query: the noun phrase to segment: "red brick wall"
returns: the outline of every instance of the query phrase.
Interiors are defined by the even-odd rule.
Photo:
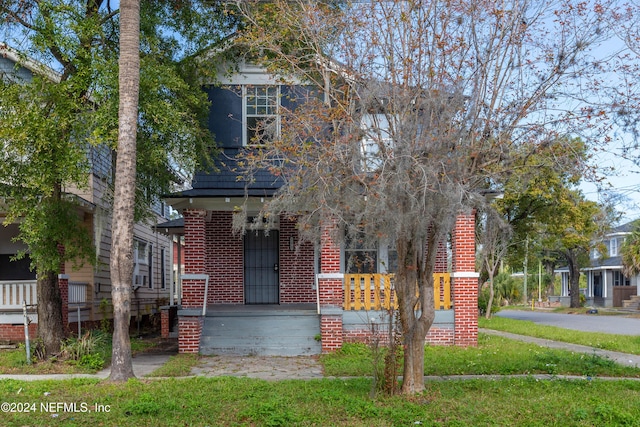
[[[21,342],[25,342],[24,331],[24,324],[4,324],[0,326],[0,341]],[[29,323],[29,331],[30,339],[33,340],[37,337],[37,323]]]
[[[438,246],[438,252],[436,258],[436,263],[435,267],[434,272],[439,273],[448,272],[448,261],[447,246],[446,242],[440,242]]]
[[[178,340],[179,348],[179,353],[198,353],[199,351],[201,333],[202,331],[203,321],[201,317],[183,317],[185,316],[179,318],[178,324],[179,336]]]
[[[454,344],[454,330],[451,328],[446,328],[432,327],[428,333],[425,342],[434,345],[449,346]],[[370,330],[362,328],[364,329],[351,329],[343,331],[343,341],[352,343],[356,342],[369,343],[373,333]],[[381,341],[381,345],[386,345],[388,341],[386,331],[380,336]]]
[[[325,353],[336,351],[342,347],[343,337],[343,328],[342,315],[321,315],[321,336],[322,334],[321,344],[322,352]]]
[[[452,248],[453,256],[452,263],[454,272],[475,272],[475,258],[476,254],[475,247],[475,212],[468,214],[460,214],[456,219],[454,231],[452,237]]]
[[[334,351],[342,347],[343,329],[342,314],[334,314],[335,309],[341,309],[344,299],[343,278],[324,278],[320,277],[318,281],[319,285],[319,303],[321,307],[321,321],[322,353]],[[340,260],[340,247],[334,243],[331,237],[332,224],[326,224],[323,229],[320,265],[320,273],[324,274],[339,275],[341,271]]]
[[[426,338],[426,342],[433,345],[449,346],[454,344],[454,330],[451,328],[444,328],[432,327],[429,331]]]
[[[282,216],[280,219],[279,245],[280,281],[280,299],[281,303],[316,303],[316,292],[314,289],[315,275],[314,268],[314,245],[308,242],[300,242],[296,228],[296,223],[294,218],[289,218]],[[290,247],[293,238],[293,249]]]
[[[202,210],[195,210],[187,209],[183,212],[185,227],[185,244],[184,248],[185,258],[185,262],[184,266],[185,274],[205,274],[205,218],[206,212]],[[182,304],[183,308],[191,308],[202,307],[204,291],[204,282],[197,280],[182,280]]]
[[[62,273],[58,277],[58,284],[61,296],[62,304],[62,324],[65,329],[65,333],[68,334],[69,330],[68,321],[68,287],[69,276],[64,273],[64,265],[63,263],[61,269]]]
[[[478,289],[478,280],[475,271],[475,213],[461,214],[457,219],[452,239],[453,247],[453,263],[452,294],[454,309],[454,315],[455,333],[454,344],[458,346],[477,346],[478,330],[477,321],[478,311],[477,307]]]
[[[244,304],[244,272],[243,267],[244,245],[242,236],[234,235],[232,231],[232,212],[213,211],[211,215],[211,219],[206,225],[206,270],[210,277],[210,285],[208,299],[209,304]]]
[[[169,309],[167,308],[162,308],[161,311],[161,337],[164,339],[169,338],[170,331],[169,318]]]

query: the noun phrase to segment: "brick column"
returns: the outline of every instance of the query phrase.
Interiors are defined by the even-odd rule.
[[[320,271],[318,275],[318,292],[321,317],[321,322],[322,352],[327,353],[341,348],[343,340],[343,330],[342,307],[344,299],[343,278],[343,274],[340,269],[340,247],[333,240],[331,236],[333,224],[332,223],[324,225],[321,242],[320,265]]]
[[[61,261],[59,265],[58,284],[62,305],[62,325],[65,336],[69,336],[69,308],[68,303],[69,277],[66,273],[66,269],[64,260],[65,250],[64,246],[62,244],[58,244],[57,248]]]
[[[478,330],[478,310],[477,306],[478,294],[478,279],[479,275],[475,270],[475,212],[467,214],[461,214],[457,217],[452,238],[453,261],[452,284],[452,293],[454,308],[454,323],[455,327],[454,338],[454,344],[458,346],[477,346]]]
[[[58,284],[60,292],[62,303],[62,321],[63,327],[65,331],[65,335],[69,334],[68,333],[69,327],[69,319],[68,321],[69,313],[68,300],[69,276],[66,274],[64,274],[64,268],[62,268],[63,273],[58,275]]]
[[[165,339],[169,338],[170,327],[169,322],[169,306],[164,306],[160,308],[161,318],[161,338]]]
[[[205,289],[205,280],[195,277],[206,273],[205,268],[206,241],[205,236],[205,210],[187,209],[183,212],[184,220],[185,242],[184,247],[185,267],[185,274],[191,277],[182,279],[182,307],[178,313],[179,353],[199,353],[201,333],[203,322],[202,311]]]

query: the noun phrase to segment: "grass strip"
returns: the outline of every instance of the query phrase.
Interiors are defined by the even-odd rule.
[[[86,380],[29,382],[7,381],[0,382],[0,393],[6,403],[36,404],[33,411],[0,412],[0,424],[4,426],[44,425],[190,426],[315,426],[338,425],[342,426],[473,425],[579,426],[586,425],[640,425],[640,382],[624,380],[612,382],[579,380],[575,381],[556,380],[540,381],[530,378],[496,380],[442,381],[428,383],[426,391],[418,396],[369,398],[370,380],[366,379],[268,382],[254,379],[230,377],[212,378],[199,377],[179,380],[148,381],[132,380],[122,384]],[[67,404],[66,410],[58,402]]]
[[[640,354],[640,336],[633,336],[571,330],[553,326],[537,324],[531,321],[519,320],[493,316],[490,320],[483,317],[478,320],[478,327],[483,328],[508,332],[523,335],[588,346],[601,349],[615,351],[632,354]]]

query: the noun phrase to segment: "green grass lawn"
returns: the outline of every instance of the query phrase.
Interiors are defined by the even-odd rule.
[[[640,354],[640,336],[632,336],[570,330],[552,326],[542,325],[529,321],[519,320],[493,316],[490,320],[483,317],[479,318],[479,327],[547,339],[584,345],[602,349],[634,354]]]
[[[591,354],[574,353],[562,350],[551,349],[532,344],[511,340],[497,336],[480,333],[478,347],[461,348],[455,347],[427,346],[425,350],[425,375],[441,376],[446,375],[489,375],[536,374],[631,377],[640,378],[640,369],[617,364],[611,360]],[[325,376],[373,375],[373,364],[370,351],[366,345],[348,344],[336,353],[324,355],[321,359],[325,369]]]
[[[296,380],[273,382],[248,378],[228,377],[209,378],[133,379],[121,385],[92,379],[30,382],[0,380],[0,400],[5,403],[0,414],[0,425],[7,426],[231,426],[405,426],[413,425],[482,426],[640,426],[640,382],[632,379],[604,380],[597,377],[621,377],[640,378],[640,369],[621,366],[598,356],[549,349],[492,335],[480,334],[478,348],[439,347],[427,346],[425,350],[425,374],[434,376],[472,374],[567,374],[584,376],[579,380],[521,378],[427,381],[425,392],[417,396],[371,397],[373,363],[370,349],[364,345],[349,344],[337,353],[321,356],[326,376],[351,377],[346,379]],[[185,375],[201,358],[180,354],[172,358],[156,375]],[[630,337],[609,336],[598,343],[617,339],[626,340]],[[499,324],[515,327],[517,320]],[[481,321],[482,328],[489,322]]]
[[[35,405],[32,412],[0,412],[0,424],[4,426],[87,426],[400,426],[423,425],[476,426],[492,425],[499,426],[575,426],[596,425],[601,426],[640,425],[640,382],[625,380],[612,382],[581,380],[577,381],[521,379],[454,381],[436,381],[428,383],[426,391],[418,396],[369,398],[370,379],[291,381],[271,382],[246,378],[222,377],[148,381],[132,380],[124,384],[85,380],[25,382],[0,381],[0,393],[9,404]],[[67,403],[68,409],[56,406],[59,402]],[[58,408],[56,413],[46,412],[51,407]],[[71,404],[76,404],[76,412],[70,412]]]

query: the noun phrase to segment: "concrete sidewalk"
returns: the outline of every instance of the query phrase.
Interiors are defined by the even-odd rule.
[[[288,357],[261,357],[211,356],[203,358],[199,366],[192,369],[192,376],[202,376],[207,377],[230,376],[257,378],[271,380],[300,379],[316,379],[323,378],[322,366],[316,357],[310,356]],[[598,349],[591,347],[525,336],[499,331],[484,329],[480,329],[480,332],[539,345],[545,347],[592,355],[596,355],[610,359],[622,365],[640,367],[640,355],[634,355]],[[165,364],[173,353],[163,352],[161,353],[145,353],[136,355],[133,359],[133,369],[136,377],[143,378]],[[0,375],[0,380],[9,379],[25,381],[48,380],[63,380],[75,378],[81,378],[108,379],[110,372],[110,367],[95,374],[53,374],[31,375]],[[504,377],[499,375],[466,375],[468,376],[425,377],[426,381],[477,379],[498,379]],[[585,379],[585,377],[541,374],[542,375],[510,375],[506,377],[532,377],[540,379]],[[619,378],[604,378],[598,377],[598,379],[621,379]]]
[[[110,374],[110,367],[100,371],[95,374],[40,374],[26,375],[4,374],[0,374],[0,380],[7,379],[11,379],[25,381],[48,380],[63,380],[77,378],[86,378],[107,379]],[[133,370],[136,377],[141,378],[146,376],[165,364],[171,356],[170,354],[146,354],[142,353],[133,357]]]

